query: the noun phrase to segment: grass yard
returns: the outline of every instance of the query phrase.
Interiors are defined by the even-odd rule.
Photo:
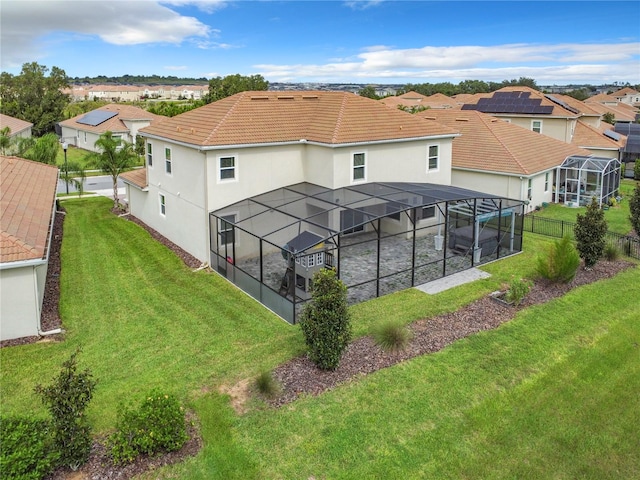
[[[32,391],[35,383],[48,383],[61,364],[77,347],[81,347],[80,368],[89,367],[99,381],[88,415],[97,434],[113,428],[119,403],[134,401],[156,386],[176,395],[198,412],[205,446],[197,457],[150,474],[148,478],[216,479],[399,478],[640,478],[637,427],[640,421],[640,308],[637,294],[640,272],[638,266],[612,279],[585,286],[547,304],[521,311],[517,318],[499,328],[463,339],[435,354],[414,359],[354,381],[317,397],[305,397],[276,411],[253,399],[249,413],[237,415],[218,387],[235,385],[304,351],[300,330],[285,323],[215,274],[189,271],[175,256],[135,224],[111,215],[109,199],[65,200],[67,213],[63,251],[61,314],[67,332],[66,341],[0,349],[2,413],[45,413]],[[410,289],[352,307],[355,334],[366,335],[374,322],[391,312],[405,322],[455,309],[496,289],[513,275],[532,276],[535,256],[552,241],[541,236],[525,235],[525,253],[482,267],[493,276],[431,296]]]
[[[632,228],[629,218],[630,214],[629,203],[629,199],[632,195],[636,182],[630,179],[623,179],[620,188],[620,193],[623,199],[619,205],[605,210],[605,218],[608,223],[609,230],[624,235],[628,234]],[[539,212],[535,212],[535,215],[571,222],[576,222],[576,217],[578,213],[583,214],[586,212],[586,207],[569,208],[561,204],[550,204]]]

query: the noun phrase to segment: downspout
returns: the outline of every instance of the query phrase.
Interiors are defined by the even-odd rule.
[[[208,158],[207,153],[201,150],[201,153],[205,156],[204,167],[204,186],[203,190],[204,194],[204,208],[205,222],[207,226],[207,230],[208,234],[206,244],[206,250],[208,261],[203,263],[196,271],[203,269],[210,265],[211,257],[211,225],[208,203]]]

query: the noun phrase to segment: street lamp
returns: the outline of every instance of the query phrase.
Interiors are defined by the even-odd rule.
[[[65,175],[66,191],[67,195],[69,194],[68,175],[67,158],[67,154],[68,144],[65,140],[65,142],[63,142],[62,147],[64,151],[64,161]]]

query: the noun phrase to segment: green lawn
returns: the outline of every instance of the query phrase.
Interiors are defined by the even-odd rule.
[[[414,359],[354,381],[318,397],[307,397],[276,411],[254,399],[251,411],[241,416],[234,413],[227,397],[218,392],[220,385],[234,385],[303,352],[303,341],[298,327],[291,327],[215,274],[189,271],[175,256],[135,224],[109,214],[109,199],[64,200],[67,213],[64,236],[61,313],[67,333],[64,343],[45,343],[0,349],[2,413],[44,412],[33,392],[35,383],[47,383],[76,347],[81,347],[80,368],[90,367],[99,382],[88,415],[97,434],[113,428],[119,403],[135,401],[155,385],[177,395],[195,410],[201,420],[204,448],[196,458],[154,473],[149,478],[219,479],[326,478],[640,478],[637,426],[640,422],[640,327],[637,294],[640,270],[636,267],[612,279],[578,289],[560,299],[521,312],[516,319],[499,328],[461,340],[438,353]],[[525,236],[525,253],[482,267],[493,276],[431,296],[411,289],[352,307],[356,335],[366,334],[375,321],[391,312],[405,322],[451,310],[491,292],[512,275],[533,275],[533,258],[552,240],[534,235]]]
[[[623,199],[619,205],[605,210],[605,218],[608,223],[609,230],[618,233],[625,235],[629,233],[632,229],[630,221],[629,199],[632,195],[636,182],[629,179],[623,179],[621,183],[620,192]],[[560,204],[550,204],[539,212],[535,212],[535,215],[560,220],[571,222],[576,222],[576,217],[578,213],[585,215],[586,207],[571,208]]]

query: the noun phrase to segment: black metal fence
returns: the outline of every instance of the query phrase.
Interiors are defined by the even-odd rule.
[[[577,223],[566,221],[531,215],[524,216],[524,231],[552,237],[562,238],[564,235],[568,235],[574,240],[574,228]],[[640,240],[639,238],[608,231],[606,234],[606,241],[617,246],[622,253],[629,257],[640,260]]]

